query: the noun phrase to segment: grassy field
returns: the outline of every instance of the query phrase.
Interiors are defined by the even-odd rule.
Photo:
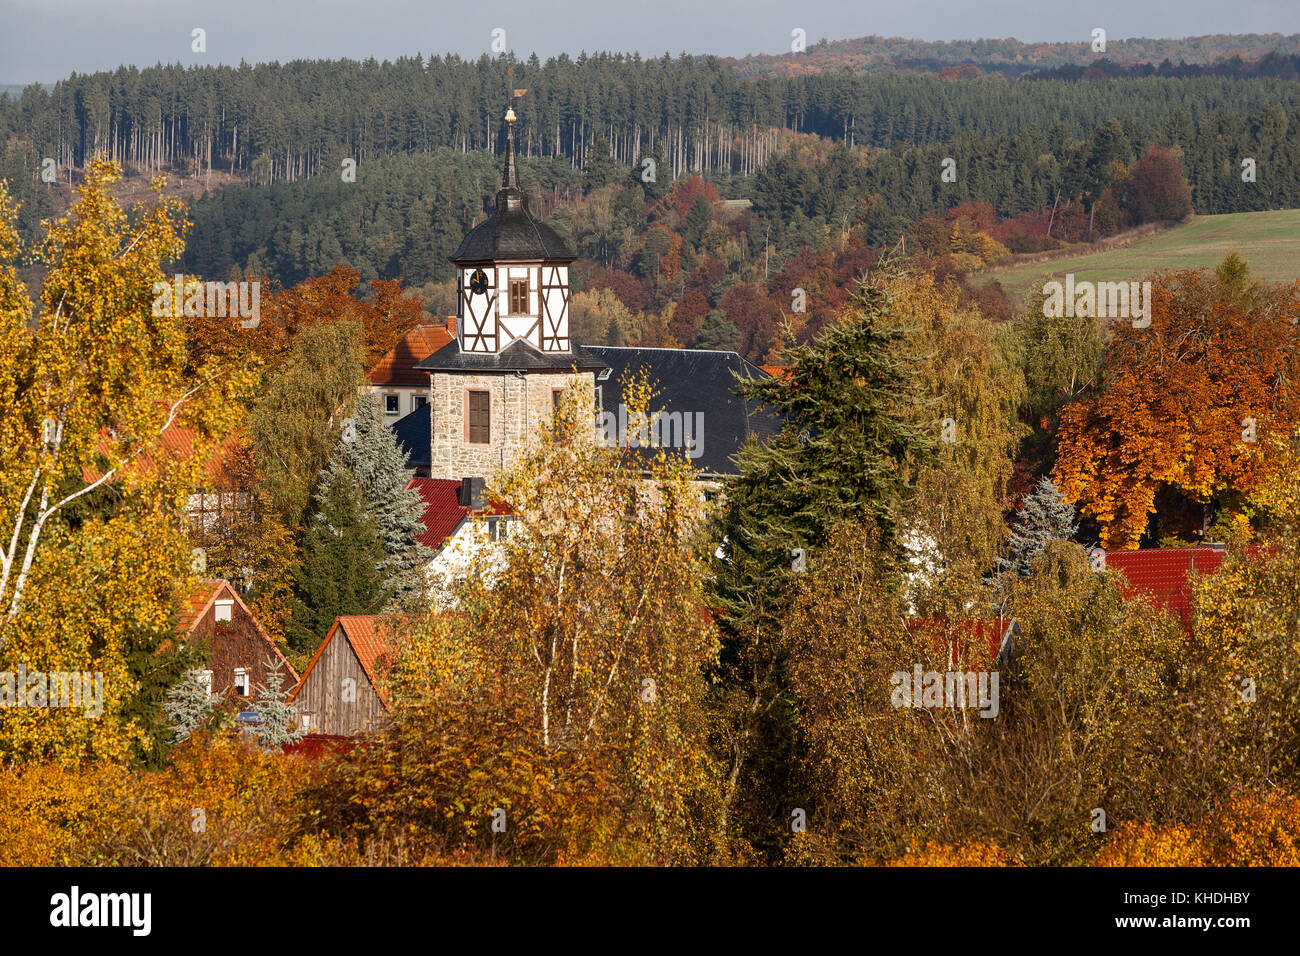
[[[978,283],[997,279],[1012,298],[1019,300],[1032,289],[1040,289],[1045,281],[1062,278],[1069,271],[1079,280],[1100,281],[1137,280],[1153,269],[1185,269],[1215,266],[1229,251],[1236,249],[1249,263],[1254,277],[1287,282],[1300,278],[1300,209],[1194,217],[1188,222],[1110,250],[992,269],[971,278]]]

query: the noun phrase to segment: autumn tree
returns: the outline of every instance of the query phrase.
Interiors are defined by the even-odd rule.
[[[781,344],[782,310],[770,300],[757,285],[746,283],[737,283],[727,290],[720,303],[720,308],[727,320],[740,331],[740,340],[738,350],[743,357],[753,362],[775,361],[775,353]]]
[[[299,562],[300,550],[297,524],[289,524],[274,504],[274,490],[265,480],[246,437],[241,432],[222,448],[222,470],[226,480],[219,492],[224,505],[202,522],[192,522],[188,538],[201,555],[201,575],[226,579],[243,591],[244,599],[273,640],[283,645],[292,605],[293,570]]]
[[[937,460],[920,470],[914,498],[905,511],[909,557],[926,565],[926,574],[914,576],[911,600],[918,613],[944,618],[953,628],[963,616],[984,617],[991,602],[984,580],[1006,533],[1004,521],[1014,454],[1026,430],[1016,419],[1025,391],[1010,337],[965,300],[955,283],[940,283],[927,274],[899,273],[882,279],[895,319],[908,330],[907,350],[918,357],[913,365],[917,398],[907,406],[910,419],[937,440]]]
[[[438,614],[404,647],[391,685],[394,704],[392,727],[350,759],[337,792],[351,792],[367,809],[322,793],[329,819],[368,840],[398,832],[494,851],[513,861],[691,862],[707,858],[709,821],[716,808],[717,771],[706,746],[704,671],[716,654],[716,634],[700,604],[704,577],[696,499],[685,459],[669,459],[665,451],[648,463],[628,449],[602,448],[592,440],[590,400],[572,393],[538,442],[489,491],[510,506],[512,528],[497,552],[488,551],[458,591],[457,612]]]
[[[182,318],[155,307],[154,283],[166,281],[161,265],[180,253],[183,224],[177,204],[164,201],[126,213],[108,192],[119,171],[112,163],[93,162],[68,215],[50,224],[40,255],[48,267],[35,317],[11,264],[21,251],[12,230],[12,209],[0,192],[0,406],[0,538],[0,651],[7,671],[22,662],[30,672],[78,671],[101,675],[102,715],[91,721],[72,708],[5,709],[0,715],[0,749],[7,760],[119,758],[152,750],[153,721],[169,676],[166,639],[171,634],[179,584],[188,577],[190,556],[179,521],[189,490],[202,484],[201,467],[236,413],[241,391],[251,380],[240,372],[188,364]],[[162,453],[162,436],[173,426],[190,429],[194,454],[181,458]],[[70,521],[74,508],[111,484],[121,499],[111,512],[84,511]]]
[[[1130,171],[1123,185],[1123,201],[1130,223],[1137,224],[1166,220],[1183,220],[1192,214],[1191,192],[1176,154],[1172,150],[1152,145]]]
[[[249,439],[270,503],[285,524],[293,528],[300,521],[320,471],[342,432],[342,423],[354,403],[362,380],[361,327],[355,322],[340,321],[310,326],[295,337],[291,352],[269,383],[249,419]]]
[[[265,306],[269,320],[283,328],[291,337],[307,327],[323,323],[352,322],[360,325],[363,345],[363,364],[367,369],[392,348],[402,336],[421,321],[424,309],[420,300],[405,296],[397,280],[376,280],[371,283],[370,299],[361,298],[356,292],[360,276],[355,269],[345,266],[336,266],[325,275],[310,278],[270,295]]]
[[[608,287],[590,291],[579,292],[572,297],[569,311],[571,337],[580,344],[599,345],[624,345],[639,338],[643,325],[641,317],[634,315]]]
[[[1167,487],[1197,502],[1208,502],[1225,493],[1250,493],[1265,476],[1267,465],[1256,450],[1273,435],[1289,435],[1300,420],[1300,395],[1296,388],[1300,366],[1296,321],[1300,319],[1300,289],[1280,286],[1246,299],[1214,274],[1201,270],[1153,275],[1150,325],[1126,320],[1117,324],[1104,352],[1105,381],[1097,394],[1079,399],[1063,411],[1054,480],[1063,494],[1099,523],[1104,548],[1134,548],[1145,530],[1158,492]]]
[[[971,628],[963,661],[955,666],[941,633],[907,622],[897,571],[882,562],[874,529],[846,526],[811,560],[785,628],[790,632],[790,691],[802,743],[798,774],[789,789],[807,811],[807,839],[786,845],[791,862],[851,862],[893,857],[937,843],[954,846],[972,841],[998,846],[1028,864],[1077,863],[1090,859],[1102,840],[1093,827],[1101,809],[1110,825],[1149,818],[1164,822],[1187,809],[1187,782],[1176,783],[1149,743],[1182,708],[1189,685],[1178,623],[1141,602],[1125,601],[1113,576],[1093,572],[1079,545],[1054,543],[1039,559],[1030,578],[1014,580],[1012,601],[1019,627],[1010,661],[994,663],[987,635]],[[976,702],[921,697],[921,708],[895,690],[919,668],[942,676],[957,669],[985,675],[985,707]]]

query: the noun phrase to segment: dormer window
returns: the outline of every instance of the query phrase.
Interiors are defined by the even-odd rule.
[[[529,283],[526,279],[510,279],[509,284],[509,314],[513,316],[529,314]]]

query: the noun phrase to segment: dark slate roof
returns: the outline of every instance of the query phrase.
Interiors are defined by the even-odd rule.
[[[507,137],[506,153],[502,187],[496,194],[494,211],[487,220],[474,228],[467,235],[450,261],[458,264],[494,261],[573,261],[576,257],[568,248],[563,238],[551,227],[533,218],[529,212],[527,198],[519,185],[516,173],[512,126]]]
[[[763,379],[770,374],[730,351],[603,347],[590,346],[586,349],[610,368],[608,377],[598,379],[601,410],[617,414],[627,381],[644,372],[655,392],[651,405],[654,412],[702,415],[703,437],[701,454],[689,462],[704,475],[734,475],[737,471],[734,458],[751,434],[765,440],[780,431],[783,421],[779,415],[739,396],[735,377]]]
[[[567,371],[576,367],[580,371],[599,371],[606,367],[605,363],[588,349],[575,345],[570,352],[542,352],[526,340],[517,339],[499,353],[466,352],[461,350],[458,341],[453,341],[413,367],[417,369],[432,372],[459,371],[470,372],[549,371]]]
[[[395,434],[398,444],[407,456],[407,467],[417,470],[428,470],[431,465],[431,406],[427,404],[401,418],[391,426]]]

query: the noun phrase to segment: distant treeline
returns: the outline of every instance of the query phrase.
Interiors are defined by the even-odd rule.
[[[263,184],[336,171],[343,157],[365,162],[400,153],[429,153],[440,148],[499,151],[508,90],[525,88],[516,129],[522,155],[563,159],[581,168],[593,143],[602,136],[613,159],[630,165],[656,150],[668,167],[656,173],[674,178],[686,172],[749,175],[772,156],[772,130],[793,130],[881,148],[948,142],[958,131],[979,137],[1014,136],[1026,128],[1060,125],[1065,135],[1081,137],[1112,119],[1132,119],[1147,129],[1180,109],[1195,123],[1214,110],[1246,115],[1276,104],[1289,112],[1300,109],[1300,83],[1274,76],[1173,78],[1158,76],[1085,83],[1059,79],[1020,84],[999,75],[959,82],[916,74],[873,76],[825,73],[788,78],[747,80],[717,58],[585,56],[513,63],[505,58],[403,58],[395,62],[307,61],[253,66],[184,68],[177,65],[77,75],[56,84],[52,92],[34,84],[16,101],[0,96],[0,138],[35,184],[42,159],[78,166],[99,151],[140,170],[231,171]]]
[[[1087,65],[1067,65],[1026,73],[1021,77],[1026,80],[1057,79],[1073,80],[1082,79],[1089,80],[1124,77],[1129,78],[1157,76],[1163,77],[1184,78],[1211,76],[1228,77],[1269,77],[1293,80],[1300,79],[1300,55],[1269,54],[1256,60],[1244,60],[1238,56],[1206,64],[1172,63],[1166,60],[1157,65],[1149,63],[1122,63],[1105,58]]]
[[[918,218],[973,202],[988,202],[1000,217],[1041,216],[1057,208],[1055,239],[1076,240],[1109,234],[1118,224],[1095,219],[1093,207],[1125,169],[1132,169],[1150,144],[1174,148],[1191,189],[1193,208],[1203,214],[1300,207],[1300,113],[1275,106],[1251,114],[1213,112],[1196,123],[1180,110],[1157,123],[1113,120],[1076,139],[1059,124],[1044,130],[1028,127],[1015,136],[980,137],[963,132],[945,143],[889,150],[851,149],[806,137],[780,153],[740,186],[751,200],[760,224],[756,236],[743,239],[745,254],[762,256],[766,234],[774,271],[798,251],[854,229],[876,248],[892,246]],[[396,156],[358,165],[355,184],[334,175],[264,187],[228,187],[194,203],[185,267],[201,275],[227,276],[235,265],[289,284],[325,272],[339,262],[356,268],[365,278],[402,278],[409,286],[444,280],[453,273],[447,261],[499,184],[499,159],[484,150],[467,154],[445,147],[430,155]],[[639,196],[646,187],[631,167],[592,161],[585,171],[571,169],[566,160],[521,159],[521,172],[535,212],[544,218],[582,194],[621,179]],[[619,203],[603,226],[588,212],[551,218],[581,255],[612,266],[601,250],[616,246],[625,251],[615,259],[641,281],[653,284],[657,277],[638,265],[634,252],[650,233],[645,212],[622,213]],[[1085,234],[1065,221],[1071,206],[1083,212]],[[1254,159],[1255,182],[1242,182],[1242,159]],[[954,182],[943,181],[944,160],[953,159]]]
[[[760,54],[725,60],[744,76],[792,76],[800,73],[844,71],[872,73],[901,70],[936,73],[971,65],[983,72],[998,72],[1010,76],[1065,67],[1087,66],[1102,58],[1127,65],[1159,65],[1162,71],[1177,64],[1202,65],[1224,63],[1236,58],[1248,61],[1263,59],[1271,54],[1286,55],[1300,54],[1300,35],[1265,34],[1220,35],[1180,38],[1108,38],[1104,50],[1094,51],[1091,29],[1081,34],[1076,42],[1023,42],[1012,38],[944,41],[932,41],[876,36],[813,43],[810,35],[804,53]]]
[[[364,279],[401,278],[410,286],[445,279],[455,274],[448,260],[500,185],[501,167],[496,157],[482,151],[465,154],[444,147],[431,155],[395,156],[357,165],[356,183],[343,182],[340,176],[320,177],[297,183],[277,183],[269,187],[226,187],[191,204],[192,227],[182,265],[187,271],[207,276],[228,276],[234,266],[288,285],[325,273],[339,263],[354,267]],[[534,212],[545,215],[554,189],[571,190],[580,175],[561,162],[522,159],[520,173]]]
[[[1117,176],[1116,162],[1131,169],[1150,144],[1178,148],[1196,213],[1211,214],[1300,207],[1300,111],[1275,106],[1252,113],[1212,112],[1196,122],[1181,109],[1152,124],[1130,118],[1106,123],[1076,140],[1059,123],[1047,129],[1027,128],[1012,136],[981,137],[963,132],[945,143],[873,153],[837,150],[825,158],[808,159],[792,151],[767,164],[754,178],[750,193],[755,211],[787,250],[853,222],[865,227],[868,241],[876,245],[896,242],[909,223],[925,215],[973,202],[988,202],[1003,217],[1043,212],[1059,202],[1091,205]],[[944,182],[942,176],[944,159],[952,159],[955,182]],[[1244,182],[1242,161],[1254,160],[1254,182]]]

